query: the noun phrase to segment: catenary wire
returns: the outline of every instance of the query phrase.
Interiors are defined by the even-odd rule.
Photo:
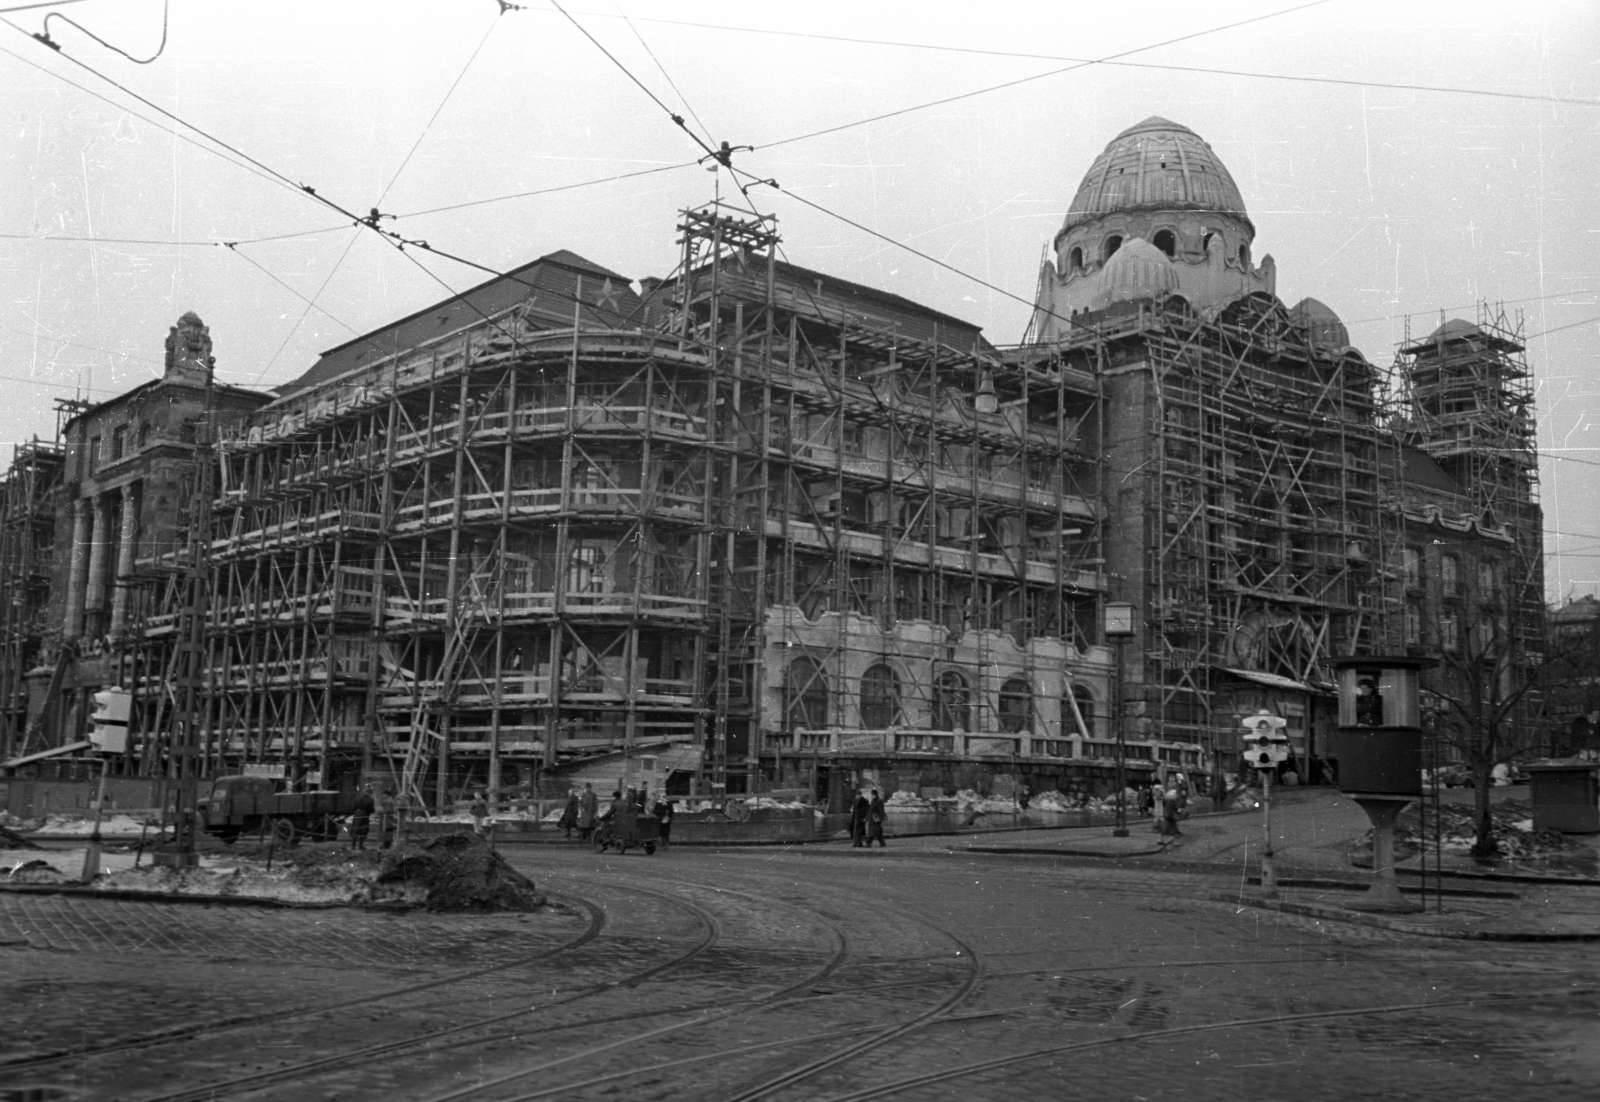
[[[552,0],[555,8],[566,18],[630,80],[664,111],[680,129],[699,145],[708,157],[714,157],[718,154],[708,143],[688,127],[684,119],[669,107],[646,85],[636,76],[609,50],[560,5]]]
[[[162,124],[119,103],[102,94],[75,82],[63,75],[36,63],[4,47],[0,47],[0,51],[20,62],[111,106],[116,109],[162,130]],[[184,134],[172,132],[172,136],[192,146],[274,184],[281,183],[259,169],[227,155]]]
[[[12,7],[0,8],[0,14],[24,11],[47,7],[51,8],[84,2],[84,0],[43,0],[43,2],[31,3]]]
[[[398,219],[418,217],[522,198],[533,197],[567,191],[617,181],[697,166],[698,160],[665,165],[567,184],[525,191],[420,210],[398,213],[393,216]]]
[[[491,22],[485,33],[448,89],[421,132],[379,197],[376,206],[381,208],[383,201],[391,190],[430,131],[433,125],[448,103],[453,93],[472,65],[500,21],[500,16],[513,9],[502,5],[499,12]]]
[[[273,366],[310,312],[316,305],[315,301],[327,287],[361,235],[353,232],[335,264],[330,270],[315,294],[310,299],[306,299],[307,304],[305,309],[296,321],[271,359],[253,378],[251,382],[258,382]]]
[[[622,18],[678,97],[685,109],[700,127],[708,142],[711,140],[711,130],[700,117],[657,56],[632,21],[625,13],[621,13]]]
[[[170,0],[163,0],[162,38],[156,52],[150,58],[142,59],[136,58],[122,49],[99,37],[87,28],[57,11],[49,11],[42,20],[40,41],[54,49],[59,49],[49,37],[49,22],[52,18],[61,20],[79,31],[100,45],[122,56],[133,63],[143,65],[150,64],[163,54],[167,43]]]
[[[766,150],[932,108],[1029,83],[1148,51],[1268,20],[1325,4],[1330,0],[1311,0],[1306,3],[1227,24],[1214,27],[1109,55],[1105,57],[1011,80],[962,93],[773,141],[755,144],[755,149]]]
[[[1580,106],[1600,106],[1600,100],[1457,87],[1272,73],[1201,66],[1189,66],[1107,59],[1099,61],[1065,55],[980,48],[849,36],[658,18],[639,17],[637,21],[700,29],[823,41],[1021,60],[1055,61],[1259,79],[1435,93],[1468,95]],[[604,12],[582,12],[598,18],[629,18]]]

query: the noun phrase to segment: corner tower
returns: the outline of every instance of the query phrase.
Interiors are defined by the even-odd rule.
[[[1041,273],[1033,330],[1036,341],[1052,341],[1066,334],[1072,316],[1148,296],[1151,288],[1182,295],[1198,311],[1206,315],[1245,294],[1260,291],[1275,293],[1275,266],[1270,256],[1253,266],[1251,252],[1255,230],[1231,175],[1204,140],[1187,128],[1154,115],[1117,135],[1097,158],[1081,182]],[[1158,262],[1170,266],[1172,278],[1155,279],[1146,271],[1133,281],[1112,260],[1135,239],[1150,246],[1140,250],[1140,269]]]

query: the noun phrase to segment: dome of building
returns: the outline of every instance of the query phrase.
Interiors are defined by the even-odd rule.
[[[1105,265],[1098,290],[1091,305],[1091,309],[1101,309],[1117,303],[1146,299],[1157,299],[1178,290],[1179,280],[1173,265],[1162,251],[1140,238],[1131,238],[1122,244]]]
[[[1325,349],[1336,350],[1347,347],[1350,343],[1347,327],[1333,310],[1317,299],[1306,297],[1289,310],[1289,314],[1295,324],[1306,329],[1313,343]]]
[[[1242,196],[1228,171],[1205,141],[1188,128],[1155,115],[1119,133],[1096,159],[1082,181],[1068,211],[1063,230],[1110,213],[1143,209],[1217,211],[1247,219]]]

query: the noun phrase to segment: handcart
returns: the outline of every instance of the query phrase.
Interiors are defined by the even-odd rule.
[[[660,822],[650,815],[628,811],[620,811],[599,824],[594,835],[594,841],[597,852],[603,852],[614,847],[620,855],[632,847],[641,847],[647,855],[654,855],[660,840]]]

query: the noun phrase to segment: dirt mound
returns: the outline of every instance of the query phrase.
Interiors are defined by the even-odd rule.
[[[467,833],[439,835],[420,850],[389,851],[375,879],[379,885],[403,881],[426,889],[425,907],[431,911],[531,911],[545,902],[532,881],[512,869],[480,836]]]
[[[0,849],[17,850],[34,850],[42,848],[29,839],[6,826],[0,825]]]

